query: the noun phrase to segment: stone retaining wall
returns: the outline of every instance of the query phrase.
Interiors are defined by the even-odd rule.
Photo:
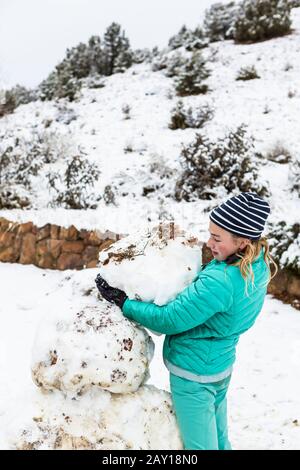
[[[33,264],[39,267],[58,270],[92,268],[97,266],[99,252],[123,236],[109,231],[102,233],[98,231],[78,230],[73,225],[67,228],[52,224],[47,224],[39,228],[31,222],[20,224],[9,221],[4,218],[0,218],[0,261],[25,264]],[[300,277],[288,270],[280,270],[268,286],[268,293],[300,309]],[[211,251],[203,244],[203,262],[209,262],[212,258]]]
[[[119,235],[109,231],[102,233],[98,231],[78,230],[73,225],[67,228],[52,224],[47,224],[39,228],[30,222],[20,224],[9,221],[4,218],[0,218],[0,261],[5,262],[28,264],[33,264],[39,267],[43,268],[63,270],[68,269],[79,269],[96,267],[98,260],[99,252],[121,237]]]

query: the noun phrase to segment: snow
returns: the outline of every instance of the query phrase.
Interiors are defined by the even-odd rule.
[[[130,299],[136,299],[149,302],[153,302],[158,305],[163,305],[174,299],[178,293],[193,281],[200,269],[202,254],[199,244],[193,238],[193,245],[189,244],[187,236],[175,236],[175,239],[170,239],[170,228],[167,224],[161,231],[161,239],[158,227],[152,231],[144,231],[140,230],[114,244],[106,250],[100,253],[100,267],[99,272],[110,285],[124,290]]]
[[[254,326],[241,337],[237,349],[237,359],[228,393],[229,427],[232,444],[234,449],[300,449],[300,380],[299,375],[300,357],[299,353],[300,321],[299,311],[267,295],[263,309]],[[94,306],[100,304],[94,294],[84,297],[82,293],[87,286],[91,287],[98,270],[94,269],[60,272],[40,269],[36,267],[4,263],[0,265],[1,288],[1,303],[0,310],[2,327],[0,333],[1,352],[0,356],[2,376],[6,378],[0,382],[0,448],[8,448],[16,430],[27,423],[35,416],[37,404],[41,401],[40,392],[32,382],[30,370],[32,348],[36,332],[43,312],[50,311],[63,311],[75,305],[79,308],[84,304]],[[154,357],[150,365],[150,377],[147,384],[169,391],[168,372],[163,366],[162,357],[162,348],[163,336],[159,337],[153,335],[156,348]],[[91,402],[91,397],[87,397],[87,409]],[[103,396],[97,400],[103,402]]]
[[[82,394],[95,384],[106,390],[116,393],[127,393],[136,391],[144,381],[147,374],[148,365],[152,358],[154,346],[144,330],[137,328],[122,316],[119,308],[102,301],[96,306],[86,306],[79,311],[75,303],[67,312],[56,311],[43,319],[37,331],[33,348],[32,373],[35,383],[43,389],[52,391],[57,389],[74,394]]]
[[[154,343],[145,329],[124,317],[119,308],[99,296],[89,270],[76,275],[68,275],[57,285],[56,294],[69,282],[73,300],[61,310],[50,302],[41,316],[32,347],[31,372],[33,381],[42,393],[30,402],[31,419],[18,425],[17,429],[8,432],[8,446],[19,449],[52,449],[69,447],[103,449],[108,444],[112,449],[119,448],[150,449],[159,448],[179,450],[182,446],[169,393],[144,384],[149,379],[149,366],[154,353]],[[130,285],[132,297],[151,300],[163,304],[171,300],[196,276],[201,264],[201,250],[194,237],[185,238],[172,226],[159,228],[151,232],[139,232],[117,242],[101,254],[101,273],[107,278],[112,278],[115,284],[122,286],[126,290]],[[76,302],[75,296],[80,296],[80,302]]]
[[[29,141],[36,132],[55,135],[53,146],[60,159],[52,165],[58,171],[66,157],[78,149],[99,165],[101,176],[95,188],[101,195],[106,185],[110,185],[117,195],[115,205],[106,205],[102,199],[95,210],[68,210],[61,208],[50,208],[52,194],[47,186],[44,173],[35,179],[32,197],[34,208],[27,210],[0,210],[0,217],[21,222],[33,221],[38,227],[48,223],[103,231],[110,230],[124,235],[139,230],[153,229],[160,220],[173,220],[183,229],[203,242],[208,234],[209,211],[225,196],[221,191],[214,201],[176,202],[170,196],[180,170],[179,157],[182,144],[190,143],[198,130],[190,129],[173,131],[168,128],[171,111],[179,100],[174,95],[173,81],[161,72],[152,72],[150,65],[141,64],[106,79],[104,88],[83,90],[81,100],[73,103],[37,102],[21,106],[12,114],[3,117],[0,122],[1,146],[9,145],[13,136]],[[58,429],[50,433],[49,444],[57,438],[68,441],[68,431],[76,433],[78,423],[82,423],[83,415],[87,417],[88,438],[92,443],[100,437],[92,433],[97,419],[91,412],[97,403],[99,414],[106,410],[111,429],[116,423],[116,410],[122,415],[122,408],[110,407],[112,394],[104,390],[87,392],[81,414],[56,391],[51,395],[42,395],[31,379],[32,352],[37,355],[52,342],[55,330],[47,329],[47,321],[85,309],[100,308],[93,281],[100,269],[59,272],[14,264],[0,264],[1,294],[0,367],[2,378],[0,382],[0,448],[9,448],[18,430],[26,427],[43,410],[40,423],[46,430],[50,416],[58,422]],[[213,58],[209,65],[212,73],[207,82],[211,91],[205,96],[184,97],[184,105],[194,107],[208,104],[216,110],[213,119],[206,124],[203,131],[212,139],[216,139],[245,122],[255,140],[255,148],[265,155],[277,145],[285,147],[295,160],[299,161],[300,135],[299,91],[300,9],[293,9],[293,31],[291,35],[251,45],[236,45],[231,41],[211,44],[203,53]],[[256,324],[241,337],[237,351],[237,360],[228,394],[230,438],[234,449],[300,449],[300,317],[298,311],[268,295]],[[299,221],[300,199],[290,192],[289,165],[265,160],[259,174],[270,186],[271,223],[285,220],[289,225]],[[169,391],[168,374],[161,357],[163,337],[154,335],[152,339],[156,347],[147,384]],[[170,287],[179,290],[192,279],[198,267],[193,250],[188,257],[184,249],[179,270],[187,263],[193,268],[186,277],[176,278],[176,270],[172,269],[173,279]],[[141,397],[138,405],[127,404],[132,416],[148,401],[150,408],[161,395],[144,385],[139,390]],[[243,82],[235,79],[240,67],[255,65],[260,79]],[[114,444],[123,448],[124,440],[149,445],[140,439],[142,424],[117,442],[114,435]],[[171,174],[159,191],[142,196],[144,186],[161,184],[160,172]],[[62,436],[59,429],[63,409],[74,418]],[[161,293],[156,289],[147,291],[147,297],[163,303],[162,294],[172,297],[172,289]],[[116,268],[110,262],[106,269],[109,281],[116,281]],[[34,340],[41,324],[45,330],[38,340],[46,339],[42,345]],[[123,106],[130,105],[130,119],[124,119]],[[297,254],[294,246],[286,255],[291,261]],[[66,116],[70,113],[78,117],[66,124]],[[149,171],[154,161],[159,166],[154,172]],[[108,435],[106,443],[108,448],[112,441]],[[124,262],[124,277],[129,273]],[[148,269],[153,277],[153,262]],[[151,251],[152,260],[158,254]],[[53,121],[48,129],[44,124]]]
[[[167,392],[159,390],[153,386],[146,385],[139,388],[138,392],[125,394],[112,394],[99,390],[91,390],[79,398],[68,400],[58,393],[39,397],[39,405],[36,409],[30,424],[26,425],[19,436],[11,436],[12,447],[22,450],[35,448],[39,450],[68,449],[72,448],[81,449],[85,448],[98,450],[151,449],[181,449],[182,447],[174,415],[171,411],[171,405],[170,396]]]
[[[83,89],[81,100],[71,103],[39,102],[21,106],[12,114],[1,119],[0,130],[3,146],[10,143],[8,134],[30,136],[34,132],[51,132],[62,139],[62,147],[80,148],[92,161],[98,164],[102,174],[94,189],[102,194],[105,186],[110,185],[116,194],[116,206],[100,201],[97,209],[82,211],[48,207],[52,196],[47,186],[44,173],[35,181],[33,203],[34,209],[0,211],[0,215],[12,220],[25,221],[31,220],[39,226],[49,222],[65,226],[73,224],[79,228],[90,228],[113,231],[127,234],[152,222],[156,224],[162,214],[174,219],[183,228],[198,234],[203,233],[208,221],[208,213],[213,201],[199,201],[195,203],[177,202],[167,195],[173,194],[175,181],[180,169],[179,157],[182,145],[190,142],[199,130],[191,129],[173,131],[168,128],[171,110],[176,106],[178,99],[174,93],[173,79],[165,76],[163,72],[153,72],[150,64],[137,64],[122,74],[116,74],[105,79],[105,87],[100,89]],[[191,96],[183,99],[185,105],[195,107],[208,104],[215,109],[214,118],[207,123],[203,130],[212,140],[221,137],[242,123],[248,124],[249,134],[255,138],[255,148],[265,155],[278,144],[288,149],[294,159],[299,160],[300,134],[299,94],[298,89],[300,38],[300,9],[292,9],[293,34],[250,45],[237,45],[230,41],[213,43],[202,52],[212,60],[208,63],[212,72],[207,81],[210,91],[207,95]],[[278,164],[266,161],[260,172],[271,187],[271,213],[268,223],[283,219],[290,223],[296,222],[300,207],[299,199],[291,193],[288,178],[288,164]],[[162,167],[167,168],[171,176],[163,181],[164,186],[160,190],[142,197],[143,187],[153,184],[161,184],[159,174],[162,170],[149,174],[149,168],[154,160],[160,161]],[[248,81],[235,81],[240,67],[255,65],[260,78]],[[73,113],[78,117],[66,125],[62,116],[69,112]],[[124,119],[123,106],[130,105],[130,119]],[[51,127],[45,129],[44,123],[52,119]],[[65,148],[63,155],[69,154]],[[288,97],[289,91],[294,96]]]
[[[0,448],[29,448],[33,444],[40,449],[63,448],[71,444],[98,449],[111,448],[161,448],[180,449],[181,445],[169,393],[142,383],[149,377],[148,366],[153,354],[153,344],[150,336],[142,329],[125,319],[118,308],[98,299],[94,282],[97,270],[91,269],[79,272],[67,271],[59,274],[53,271],[34,270],[29,266],[29,277],[25,276],[24,266],[6,264],[3,268],[10,268],[10,274],[17,284],[21,281],[17,297],[12,295],[10,282],[7,288],[7,297],[2,295],[1,317],[4,321],[1,337],[1,369],[6,381],[1,381],[0,392]],[[118,356],[118,338],[132,338],[132,347],[124,349],[122,363]],[[126,369],[126,380],[109,380],[112,369],[121,365]],[[50,349],[56,356],[51,368],[48,360]],[[36,289],[35,301],[32,303],[32,286],[33,282]],[[84,359],[87,368],[80,367]],[[79,371],[83,380],[77,380]],[[17,311],[22,315],[16,319]]]

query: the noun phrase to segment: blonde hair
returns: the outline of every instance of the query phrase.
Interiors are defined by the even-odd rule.
[[[251,278],[252,288],[254,285],[254,275],[252,267],[252,262],[257,258],[260,253],[262,248],[264,249],[264,260],[267,266],[269,272],[269,276],[264,286],[265,288],[278,272],[278,267],[276,263],[272,257],[269,252],[270,251],[268,242],[266,238],[263,237],[258,240],[250,240],[250,243],[246,245],[243,255],[236,253],[241,259],[232,264],[235,266],[239,266],[241,274],[245,281],[246,285],[246,294],[248,297],[248,283],[249,277]],[[236,235],[231,233],[231,236],[236,240],[240,238]],[[271,263],[274,267],[273,275],[271,272]]]

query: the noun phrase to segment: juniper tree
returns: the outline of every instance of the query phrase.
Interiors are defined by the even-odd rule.
[[[18,84],[17,85],[7,90],[0,90],[0,118],[6,114],[12,113],[18,106],[23,104],[27,104],[38,99],[38,94],[36,90],[32,90]]]
[[[208,44],[207,38],[205,36],[202,29],[198,27],[193,31],[189,29],[184,25],[183,25],[179,32],[175,35],[171,37],[168,43],[169,48],[172,50],[182,47],[185,47],[187,51],[192,51],[201,49],[207,46]]]
[[[55,190],[56,194],[52,202],[53,206],[61,206],[74,209],[78,209],[95,208],[100,197],[96,195],[93,191],[95,183],[99,178],[100,172],[97,165],[88,161],[83,155],[79,154],[72,157],[67,160],[63,173],[49,172],[47,175],[49,186]]]
[[[268,238],[271,254],[279,264],[281,268],[285,268],[294,272],[298,275],[300,275],[300,223],[289,224],[285,221],[281,220],[274,223],[269,224]]]
[[[49,74],[47,78],[40,83],[38,87],[39,98],[43,101],[50,100],[54,99],[57,88],[58,82],[57,71],[55,70]]]
[[[208,90],[208,86],[202,82],[209,77],[210,73],[206,66],[205,60],[200,52],[195,52],[187,61],[180,72],[178,77],[176,80],[176,91],[179,96],[184,96],[202,94],[206,93]]]
[[[80,79],[89,75],[90,71],[91,63],[90,65],[89,49],[88,45],[80,42],[77,46],[70,49],[67,49],[66,56],[61,67],[61,69],[65,63],[69,68],[71,72],[73,76]]]
[[[121,71],[126,68],[130,67],[132,64],[132,54],[130,50],[130,46],[129,41],[125,36],[125,32],[123,30],[121,33],[121,26],[118,24],[113,22],[107,29],[104,35],[104,47],[103,49],[105,57],[105,75],[111,75],[117,71],[115,70]]]
[[[258,79],[260,78],[254,65],[251,66],[244,67],[240,67],[242,68],[238,71],[236,78],[237,81],[245,81],[254,79]]]
[[[179,76],[182,71],[184,70],[186,63],[187,65],[188,59],[179,51],[175,51],[171,56],[166,59],[165,57],[165,66],[164,68],[166,69],[165,73],[167,77],[174,77]]]
[[[104,73],[104,55],[101,40],[99,36],[94,35],[93,34],[88,41],[89,61],[89,75],[94,74],[98,74],[103,75]]]
[[[266,185],[260,181],[258,176],[259,160],[259,155],[254,151],[254,147],[252,139],[246,135],[246,127],[242,124],[234,131],[229,132],[224,138],[220,138],[216,142],[210,141],[205,135],[197,134],[193,142],[183,147],[180,157],[182,165],[184,171],[176,183],[175,190],[175,196],[176,200],[181,200],[212,199],[217,196],[218,188],[223,187],[229,194],[235,190],[244,191],[254,191],[263,196],[268,194],[268,189]]]
[[[234,24],[237,10],[237,6],[235,2],[232,2],[224,4],[222,3],[217,3],[213,4],[210,8],[205,11],[204,24],[204,30],[206,35],[211,42],[223,40],[228,39],[233,39],[234,35]]]
[[[300,199],[300,164],[299,160],[295,159],[291,159],[289,163],[288,180],[290,184],[291,191],[296,193]]]
[[[10,209],[28,207],[30,204],[30,199],[32,187],[32,177],[37,175],[42,167],[44,162],[44,157],[41,153],[40,143],[34,138],[30,141],[26,141],[15,138],[12,145],[5,148],[0,145],[0,208]]]
[[[79,80],[74,76],[72,68],[70,62],[64,61],[57,65],[55,71],[51,72],[47,78],[39,84],[39,96],[41,100],[51,100],[55,98],[66,98],[70,101],[74,101],[77,93],[81,89],[81,84]]]
[[[140,64],[141,63],[150,63],[152,59],[154,56],[154,54],[152,54],[151,50],[147,48],[143,48],[145,49],[137,49],[132,52],[132,63]]]
[[[118,72],[122,72],[132,65],[132,54],[129,46],[129,42],[125,35],[121,30],[119,25],[113,23],[107,30],[104,36],[103,45],[99,36],[91,36],[87,44],[81,43],[71,49],[67,49],[66,56],[39,86],[39,97],[43,100],[50,100],[54,98],[66,98],[70,101],[74,100],[83,83],[87,86],[93,86],[94,81],[89,81],[88,78],[92,76],[96,78]]]
[[[243,0],[238,10],[234,25],[234,37],[236,42],[254,42],[268,39],[284,35],[291,32],[291,15],[290,17],[291,8],[290,4],[285,0]]]
[[[201,128],[208,120],[212,119],[214,114],[214,110],[210,106],[206,104],[200,107],[195,108],[189,107],[185,107],[181,99],[172,110],[171,121],[168,127],[173,130],[179,129],[194,128]]]

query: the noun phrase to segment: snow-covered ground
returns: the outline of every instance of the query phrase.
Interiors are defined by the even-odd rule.
[[[35,132],[55,135],[62,143],[60,150],[62,157],[52,168],[59,171],[66,155],[79,147],[89,159],[99,165],[102,174],[95,189],[101,194],[107,184],[117,189],[116,205],[107,205],[101,200],[97,209],[82,210],[52,209],[48,205],[51,198],[45,179],[45,171],[35,179],[32,191],[33,208],[29,210],[0,210],[0,216],[17,221],[32,221],[39,226],[50,223],[81,228],[105,230],[126,234],[164,218],[173,218],[180,227],[204,241],[208,235],[209,210],[218,204],[218,200],[179,203],[166,195],[174,191],[174,184],[181,170],[179,159],[182,144],[190,143],[199,130],[191,129],[173,131],[168,128],[171,112],[179,98],[175,96],[173,80],[161,72],[152,72],[150,64],[140,64],[105,79],[105,87],[100,89],[85,89],[79,101],[63,105],[53,102],[37,102],[22,106],[0,120],[0,144],[6,148],[17,137],[30,141]],[[213,43],[203,53],[214,58],[208,65],[212,72],[207,82],[211,91],[206,95],[184,97],[185,105],[195,107],[210,104],[215,110],[215,114],[202,131],[213,141],[245,122],[255,140],[256,149],[265,155],[277,145],[283,147],[296,159],[300,160],[300,96],[299,92],[300,52],[300,8],[293,10],[293,34],[284,37],[249,45],[236,45],[231,41]],[[234,449],[300,449],[300,312],[267,295],[262,312],[253,328],[240,338],[236,363],[228,396],[230,434]],[[30,371],[31,350],[36,330],[43,315],[54,311],[63,313],[71,306],[97,305],[96,291],[88,292],[93,285],[97,269],[58,272],[8,263],[0,265],[0,372],[0,448],[7,448],[10,433],[32,418],[31,407],[40,393],[32,382]],[[283,219],[291,224],[299,221],[300,199],[290,192],[289,165],[270,162],[265,158],[265,165],[259,169],[260,175],[270,187],[271,223]],[[157,351],[151,364],[149,384],[168,390],[168,374],[163,365],[161,354],[163,337],[153,336]],[[160,182],[160,172],[164,167],[175,172],[160,190],[142,197],[143,187]],[[260,79],[236,82],[236,75],[242,66],[256,66]],[[73,113],[77,117],[67,125],[62,119],[64,113]],[[130,119],[124,119],[123,105],[130,105]],[[155,161],[160,169],[151,173],[149,168]]]
[[[163,213],[173,217],[179,225],[188,230],[204,234],[208,219],[208,213],[202,211],[216,205],[218,201],[177,202],[166,194],[174,194],[174,185],[181,171],[179,160],[182,144],[189,144],[200,130],[212,140],[222,137],[229,131],[244,123],[255,140],[255,146],[264,156],[277,146],[283,147],[296,159],[300,160],[300,96],[299,92],[300,52],[300,8],[292,9],[293,33],[284,37],[247,45],[237,45],[230,41],[213,43],[202,52],[209,58],[208,65],[212,72],[207,81],[210,91],[205,95],[183,97],[184,105],[196,108],[208,103],[215,111],[213,119],[205,124],[203,129],[170,130],[168,127],[172,110],[178,101],[174,88],[173,78],[167,78],[163,71],[152,72],[150,63],[135,65],[122,74],[115,74],[105,79],[105,87],[98,89],[83,89],[81,99],[73,103],[36,102],[18,107],[13,114],[4,116],[0,122],[1,146],[6,147],[13,142],[9,135],[26,139],[31,142],[33,133],[56,135],[55,139],[61,139],[60,158],[52,168],[61,172],[61,165],[66,155],[80,147],[89,160],[98,164],[101,172],[100,178],[95,187],[97,193],[102,194],[105,186],[110,185],[116,193],[116,206],[100,201],[96,210],[77,210],[51,209],[48,204],[51,198],[45,179],[46,168],[34,181],[33,196],[33,208],[29,210],[0,210],[0,215],[15,220],[26,221],[31,220],[40,226],[48,222],[63,225],[73,224],[79,228],[92,228],[128,233],[152,221],[156,222]],[[270,223],[283,218],[288,223],[297,222],[300,209],[300,199],[290,192],[289,165],[270,162],[265,158],[265,164],[258,172],[270,187],[271,195],[269,201],[271,208]],[[142,196],[144,186],[161,183],[160,174],[163,166],[174,172],[172,177],[164,180],[164,187],[146,196]],[[247,81],[236,81],[237,74],[241,67],[254,65],[260,78]],[[73,113],[77,118],[66,125],[63,113]],[[130,105],[130,119],[124,119],[123,105]],[[160,169],[150,173],[150,165],[157,162]],[[225,197],[220,188],[220,198]],[[45,126],[52,120],[50,127]]]
[[[230,435],[234,449],[300,449],[300,316],[298,311],[267,295],[263,309],[255,325],[241,337],[237,352],[237,360],[228,394]],[[32,417],[31,412],[33,402],[38,399],[40,392],[32,381],[30,371],[31,351],[37,326],[43,315],[58,310],[63,312],[71,306],[96,305],[98,301],[95,290],[88,296],[83,295],[82,286],[93,287],[97,269],[58,272],[49,270],[43,270],[33,266],[26,266],[6,263],[0,265],[1,292],[0,315],[1,319],[0,340],[0,448],[8,448],[9,444],[8,439],[21,424],[27,424]],[[154,335],[153,339],[156,345],[156,350],[150,369],[151,376],[148,383],[169,391],[168,373],[163,364],[161,355],[163,336],[158,337]]]

